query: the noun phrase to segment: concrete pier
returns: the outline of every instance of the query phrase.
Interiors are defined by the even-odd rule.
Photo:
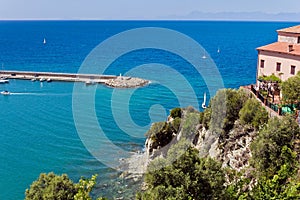
[[[112,75],[85,74],[64,73],[44,72],[22,71],[12,71],[2,70],[0,73],[0,78],[5,79],[18,79],[22,80],[41,81],[48,81],[48,82],[52,81],[75,82],[83,82],[87,84],[87,85],[92,84],[104,84],[111,87],[120,88],[130,88],[143,86],[149,84],[149,81],[143,79],[137,78],[127,77],[123,77]]]

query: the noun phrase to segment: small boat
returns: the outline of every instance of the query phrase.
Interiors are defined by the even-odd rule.
[[[202,58],[205,59],[207,58],[206,55],[203,55]]]
[[[9,80],[5,79],[1,79],[0,81],[0,85],[1,84],[9,83]]]
[[[43,82],[47,79],[43,78],[42,78],[41,77],[40,82]]]
[[[32,78],[31,81],[34,82],[38,79],[35,78]]]
[[[203,101],[202,106],[203,109],[207,108],[205,104],[206,104],[206,93],[204,93],[204,97]]]
[[[95,85],[96,83],[96,82],[92,80],[89,80],[85,82],[86,86],[91,85]]]
[[[51,82],[53,81],[49,78],[48,77],[47,82]]]
[[[217,53],[220,53],[220,48],[218,48]]]
[[[10,92],[5,90],[5,91],[0,92],[1,95],[6,95],[4,96],[9,95],[12,94]]]
[[[43,44],[46,44],[46,39],[44,37]]]

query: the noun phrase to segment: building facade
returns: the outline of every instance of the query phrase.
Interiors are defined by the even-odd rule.
[[[293,76],[300,70],[300,25],[292,27],[278,30],[277,29],[278,37],[278,41],[274,43],[264,46],[257,48],[258,52],[257,77],[258,78],[261,76],[268,76],[273,74],[280,78],[284,81]]]

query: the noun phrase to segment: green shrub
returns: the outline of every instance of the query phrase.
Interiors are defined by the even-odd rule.
[[[221,140],[227,138],[227,135],[229,132],[234,126],[235,121],[239,118],[239,113],[244,104],[248,98],[248,96],[245,92],[241,90],[228,89],[224,89],[218,91],[215,97],[211,100],[210,104],[211,108],[211,119],[209,125],[210,130],[214,132],[215,133],[220,134],[221,138],[220,137]]]
[[[177,117],[181,118],[182,114],[182,109],[180,108],[176,108],[172,109],[170,113],[171,117],[175,119]]]
[[[66,174],[59,176],[51,172],[51,173],[47,174],[43,173],[39,176],[38,180],[34,181],[31,185],[29,189],[26,189],[25,196],[25,200],[41,199],[53,200],[58,199],[73,200],[75,195],[78,191],[75,184],[72,182]]]
[[[256,168],[258,173],[266,175],[268,177],[274,175],[274,173],[280,169],[281,165],[289,163],[294,163],[295,159],[291,150],[294,149],[293,141],[300,137],[300,132],[299,127],[295,120],[289,116],[281,119],[275,118],[271,118],[266,126],[260,131],[258,136],[251,144],[251,151],[253,155],[251,162],[254,167]]]
[[[264,81],[269,81],[281,83],[281,79],[275,75],[273,74],[269,76],[261,76],[257,79],[259,80]]]
[[[175,133],[178,133],[180,129],[181,123],[181,118],[178,117],[174,119],[171,123],[171,125]]]
[[[170,199],[174,200],[197,199],[224,199],[225,193],[225,176],[220,163],[210,158],[200,158],[196,149],[192,148],[188,148],[177,160],[170,165],[155,170],[147,171],[145,179],[148,188],[145,192],[137,194],[137,199],[144,200]],[[159,162],[163,162],[161,158]]]
[[[260,126],[268,122],[268,114],[266,110],[261,104],[260,102],[253,98],[249,98],[251,99],[248,99],[242,109],[240,110],[239,115],[241,123],[245,125],[245,124],[249,124],[253,126],[254,128],[258,129],[259,127]]]

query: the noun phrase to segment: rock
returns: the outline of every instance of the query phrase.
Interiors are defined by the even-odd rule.
[[[132,88],[141,87],[146,85],[150,83],[150,81],[139,78],[132,77],[128,77],[118,76],[118,77],[114,79],[110,79],[105,82],[106,85],[110,87],[117,88]]]

